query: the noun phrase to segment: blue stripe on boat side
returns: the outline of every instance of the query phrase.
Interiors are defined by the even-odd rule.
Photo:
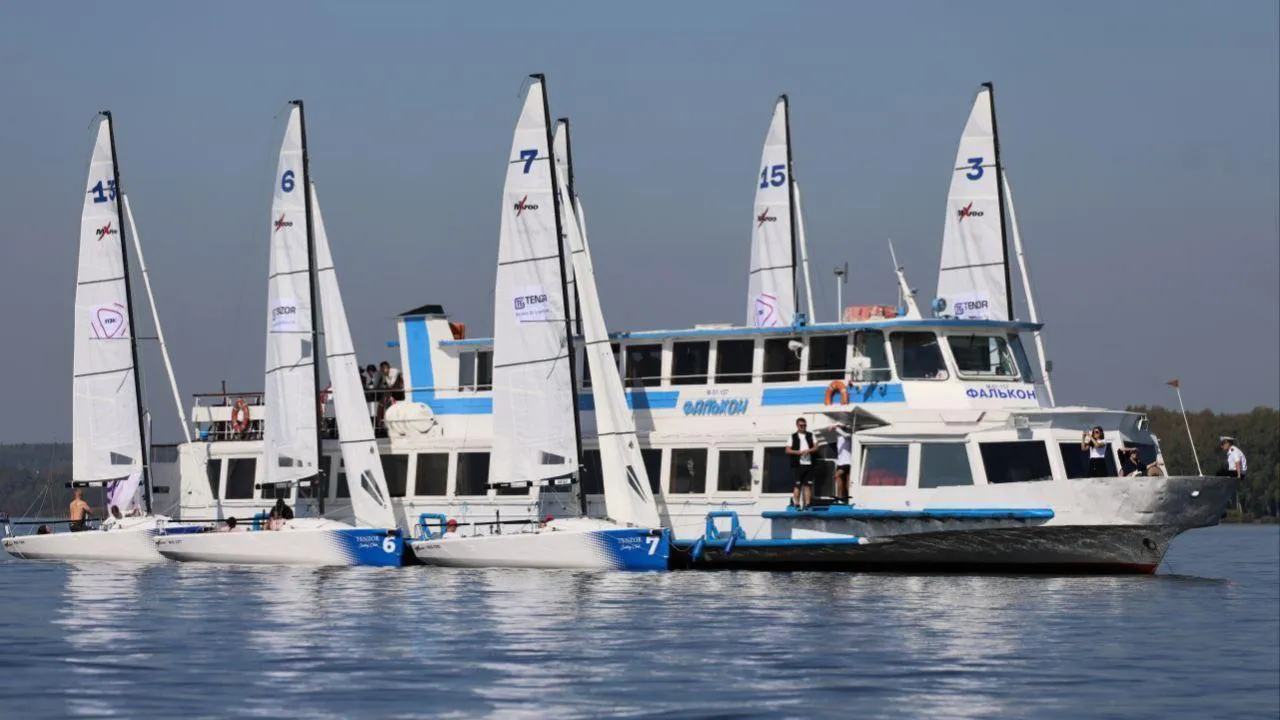
[[[413,390],[411,400],[428,404],[435,408],[432,402],[434,391],[428,388],[433,388],[435,384],[432,364],[430,355],[432,350],[425,317],[410,317],[404,319],[407,361],[409,366],[410,379],[414,388],[427,388]]]
[[[858,519],[863,520],[886,519],[1050,519],[1055,516],[1054,510],[1046,508],[997,508],[897,510],[865,508],[842,506],[830,506],[825,509],[800,511],[792,509],[762,512],[762,517],[770,519]]]
[[[827,389],[826,385],[813,386],[766,388],[763,392],[761,404],[765,406],[796,405],[824,405]],[[849,403],[866,404],[870,403],[905,402],[905,397],[901,383],[876,383],[858,384],[848,384]]]
[[[492,396],[460,396],[445,398],[436,398],[426,401],[437,415],[471,415],[492,413]],[[673,409],[677,406],[679,391],[655,391],[635,390],[626,392],[629,409],[652,409],[656,410]],[[585,412],[592,412],[595,408],[593,395],[588,392],[579,395],[579,409]]]

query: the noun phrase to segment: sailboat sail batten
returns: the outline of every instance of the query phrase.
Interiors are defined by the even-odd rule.
[[[325,356],[333,394],[334,413],[341,441],[340,446],[356,525],[389,528],[397,527],[370,417],[349,326],[314,185],[311,190],[313,226],[318,285],[325,344]]]
[[[548,145],[542,81],[536,80],[530,85],[515,132],[504,186],[495,291],[493,375],[493,442],[489,479],[491,484],[529,483],[576,473],[579,455],[573,403],[574,394],[564,319],[571,303],[565,294],[561,270],[552,181],[551,149]]]
[[[601,306],[588,244],[581,222],[575,217],[579,202],[565,209],[561,224],[565,229],[577,284],[585,360],[591,372],[601,473],[607,516],[616,522],[641,527],[658,528],[661,524],[641,453],[632,412],[627,406],[623,385],[609,340]],[[558,166],[561,187],[565,184],[565,169]]]
[[[317,472],[317,393],[314,371],[316,349],[311,338],[312,324],[306,213],[300,108],[291,107],[274,182],[274,192],[269,229],[268,305],[266,355],[265,418],[263,435],[265,482],[287,483],[314,476]]]
[[[761,168],[756,177],[756,190],[752,228],[752,239],[747,306],[747,325],[754,327],[784,327],[792,325],[795,314],[795,280],[792,207],[787,129],[787,103],[785,98],[778,98],[762,153]]]
[[[110,118],[100,119],[89,170],[81,219],[75,304],[73,378],[73,480],[84,481],[116,479],[141,470],[144,458],[138,418],[140,411],[134,379],[130,301],[125,275],[125,251],[117,203],[114,160],[110,139]]]
[[[1002,232],[991,91],[984,87],[975,99],[959,145],[947,201],[937,293],[947,304],[945,314],[966,318],[1008,320],[1012,314],[1007,302],[1004,238]]]

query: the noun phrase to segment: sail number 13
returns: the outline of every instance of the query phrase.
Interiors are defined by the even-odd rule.
[[[786,183],[786,167],[782,164],[767,166],[761,170],[759,189],[765,189],[769,187],[779,187]]]
[[[116,183],[114,179],[104,181],[100,181],[89,189],[88,194],[93,195],[93,203],[103,203],[116,198]]]

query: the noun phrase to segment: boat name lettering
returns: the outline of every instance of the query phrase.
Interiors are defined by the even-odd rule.
[[[965,392],[969,398],[1019,399],[1024,400],[1037,398],[1035,389],[1013,388],[1006,388],[994,386],[989,386],[985,388],[970,388]]]
[[[684,402],[682,408],[685,415],[690,416],[705,416],[738,415],[745,414],[749,406],[749,400],[745,398],[733,398],[721,400],[710,398],[688,401]]]

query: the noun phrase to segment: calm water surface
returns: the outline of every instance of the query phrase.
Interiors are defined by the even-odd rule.
[[[631,575],[530,571],[244,569],[170,565],[144,569],[0,561],[0,717],[556,717],[636,716],[723,717],[958,718],[1027,717],[1276,718],[1280,713],[1280,527],[1216,527],[1182,536],[1157,577],[1044,578],[720,572]]]

